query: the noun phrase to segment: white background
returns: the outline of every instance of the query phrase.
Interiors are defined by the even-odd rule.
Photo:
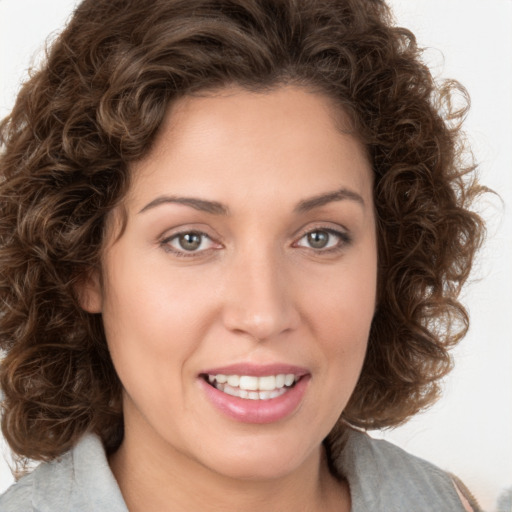
[[[506,488],[512,488],[512,334],[509,326],[512,316],[512,0],[391,0],[398,23],[413,30],[421,46],[428,48],[425,55],[436,76],[456,78],[468,88],[472,98],[472,109],[466,124],[467,133],[480,166],[481,180],[500,194],[502,201],[490,198],[481,207],[489,224],[488,241],[478,260],[473,279],[465,293],[472,320],[471,331],[454,353],[457,368],[446,381],[444,397],[431,409],[399,429],[378,434],[458,475],[476,495],[487,512],[496,511],[497,496]],[[37,54],[41,55],[45,38],[62,27],[76,2],[72,0],[0,0],[0,117],[6,116],[14,101],[17,89],[30,64],[37,63]],[[7,464],[0,457],[0,492],[13,481]]]

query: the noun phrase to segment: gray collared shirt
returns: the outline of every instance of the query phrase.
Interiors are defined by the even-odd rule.
[[[0,498],[0,512],[128,512],[118,485],[111,471],[100,439],[94,435],[85,435],[72,450],[53,462],[40,464],[34,471],[9,488],[7,492]]]
[[[364,433],[350,430],[345,444],[337,451],[334,445],[332,464],[338,472],[346,477],[350,486],[352,501],[352,512],[464,512],[450,477],[436,466],[408,454],[399,448],[385,441],[374,440]],[[31,473],[12,486],[0,498],[0,512],[128,512],[118,485],[111,471],[100,438],[90,434],[83,437],[75,448],[55,461],[42,464]]]

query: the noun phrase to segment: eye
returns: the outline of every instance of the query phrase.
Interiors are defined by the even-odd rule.
[[[344,245],[350,242],[349,236],[345,233],[331,229],[327,229],[315,229],[306,233],[300,238],[296,244],[299,247],[304,247],[319,251],[326,251],[339,249]]]
[[[176,254],[185,256],[192,253],[197,253],[205,251],[214,247],[214,243],[210,237],[205,233],[198,231],[188,231],[175,234],[163,240],[162,245],[168,250]]]

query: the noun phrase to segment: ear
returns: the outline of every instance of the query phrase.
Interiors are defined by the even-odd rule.
[[[75,292],[77,296],[79,303],[83,310],[89,313],[101,313],[103,304],[103,295],[100,272],[97,270],[91,270],[81,276],[75,288]]]

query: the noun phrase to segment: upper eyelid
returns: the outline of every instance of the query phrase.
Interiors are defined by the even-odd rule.
[[[215,241],[220,241],[222,237],[217,234],[210,233],[211,228],[200,225],[196,227],[193,225],[187,224],[167,229],[164,231],[157,237],[158,241],[162,241],[171,239],[177,236],[189,233],[198,233],[203,235]]]
[[[206,237],[212,239],[212,237],[207,233],[201,230],[197,229],[186,229],[188,230],[183,230],[174,232],[169,234],[170,233],[165,233],[160,237],[163,241],[175,239],[177,236],[193,233],[195,233]]]
[[[327,227],[321,228],[315,228],[307,230],[301,235],[295,239],[294,245],[301,240],[309,234],[318,231],[324,231],[330,234],[339,238],[343,242],[347,242],[351,240],[351,237],[348,232],[332,228],[325,228]]]
[[[294,235],[294,239],[299,239],[311,232],[318,231],[327,231],[336,234],[345,235],[350,236],[350,230],[344,226],[338,223],[330,222],[321,222],[317,223],[309,223],[296,231]]]
[[[215,239],[207,233],[203,231],[194,229],[189,229],[191,230],[185,230],[176,232],[167,236],[164,235],[161,240],[161,243],[168,243],[182,235],[193,233],[199,234],[199,235],[208,239],[213,243],[220,243]]]

